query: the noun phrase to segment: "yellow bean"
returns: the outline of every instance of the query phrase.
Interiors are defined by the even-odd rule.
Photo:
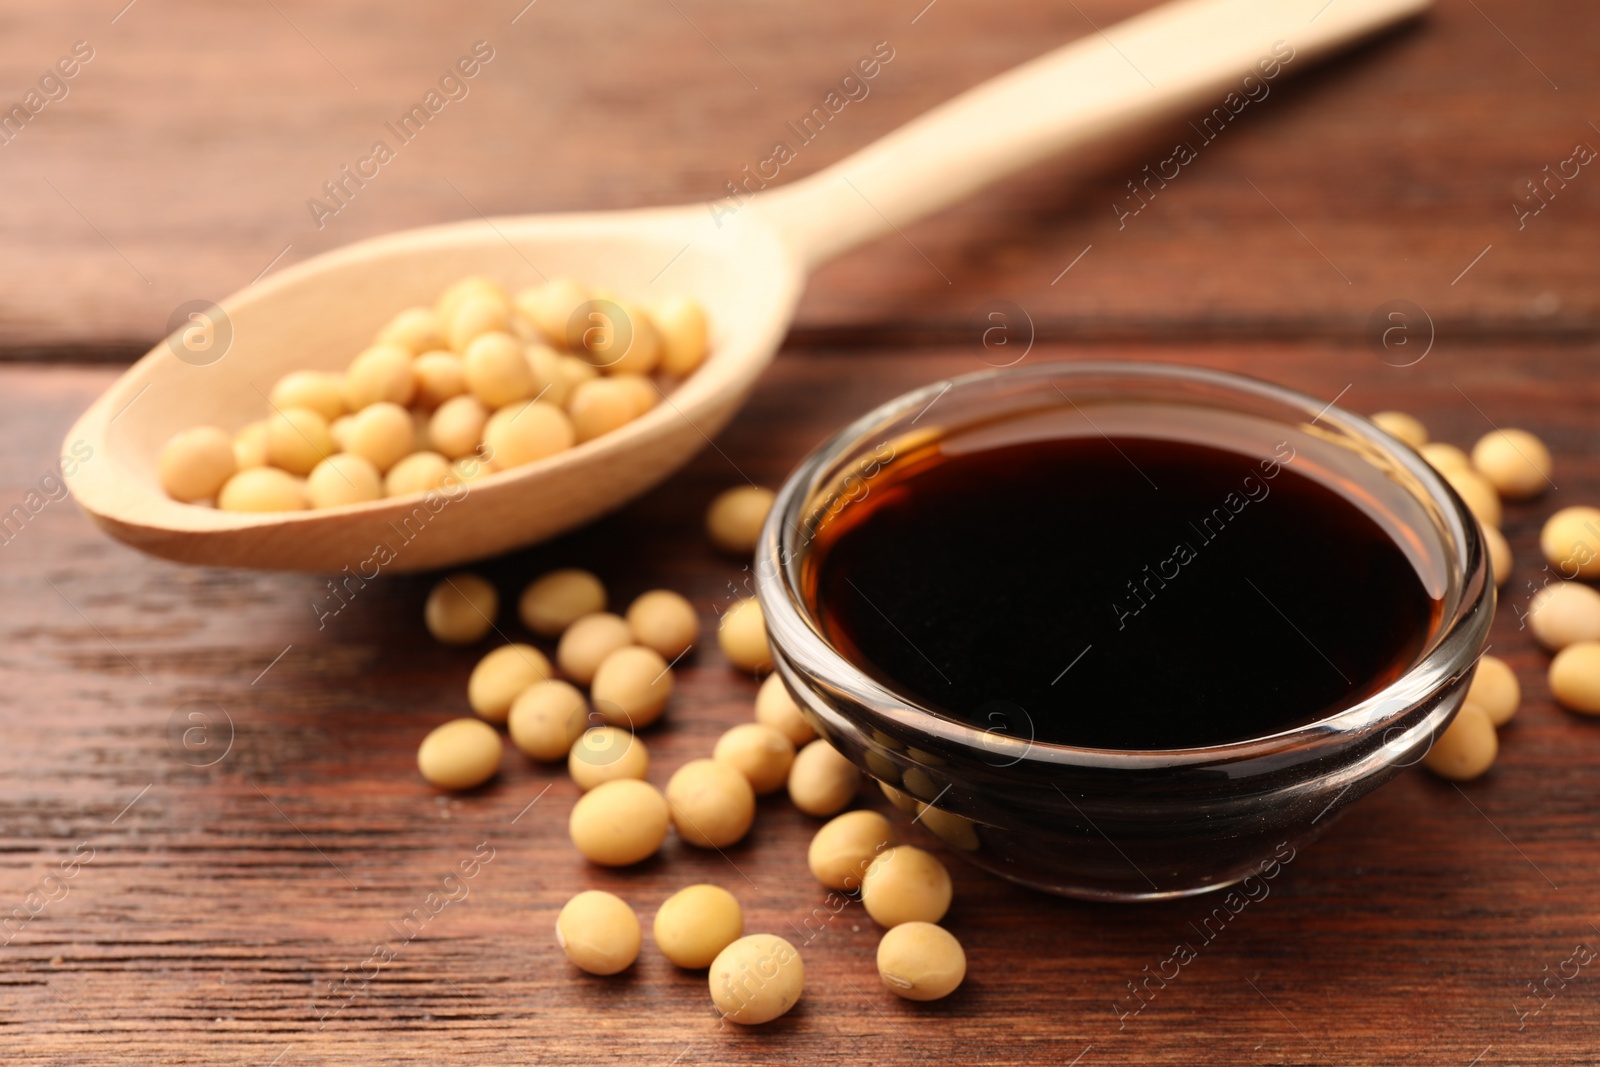
[[[832,889],[850,891],[860,888],[864,873],[879,853],[892,844],[892,831],[888,820],[877,812],[865,809],[843,813],[822,826],[813,838],[808,849],[807,862],[811,872],[823,886]]]
[[[743,934],[742,910],[736,898],[724,888],[708,884],[698,884],[679,890],[663,902],[654,919],[653,934],[657,946],[673,965],[687,969],[708,968],[720,952]]]
[[[242,512],[262,512],[302,510],[308,506],[306,491],[300,480],[276,467],[254,467],[241,470],[229,478],[218,493],[217,504],[220,510]]]
[[[498,734],[484,722],[474,719],[460,718],[437,727],[426,736],[418,751],[418,767],[424,778],[440,788],[452,790],[470,789],[482,784],[494,775],[498,769],[503,746]]]
[[[707,532],[714,545],[723,551],[739,555],[748,555],[753,551],[775,497],[771,490],[749,485],[734,487],[718,495],[709,506],[706,517]]]
[[[658,653],[641,646],[630,646],[613,651],[598,665],[591,687],[591,696],[595,709],[607,724],[637,728],[649,725],[661,717],[673,690],[674,678],[670,667]]]
[[[1557,701],[1568,709],[1589,715],[1600,715],[1600,642],[1584,641],[1570,645],[1557,654],[1550,665],[1548,677],[1551,690]]]
[[[462,372],[467,389],[491,410],[531,397],[534,392],[533,372],[524,353],[522,342],[508,333],[490,332],[478,336],[467,345],[461,357]]]
[[[569,775],[580,789],[587,791],[607,782],[622,778],[644,780],[651,762],[644,741],[625,729],[611,726],[600,726],[586,730],[573,745],[568,756]]]
[[[371,462],[360,455],[346,452],[328,456],[313,469],[307,479],[305,490],[312,508],[321,508],[340,506],[377,500],[383,496],[383,479]]]
[[[276,410],[300,407],[313,410],[330,422],[347,412],[343,377],[335,373],[303,370],[290,373],[278,381],[269,394],[269,403]]]
[[[800,711],[779,674],[774,673],[763,682],[758,691],[755,704],[755,717],[757,721],[772,727],[785,735],[798,748],[815,739],[817,733]]]
[[[566,758],[580,738],[586,721],[587,704],[582,693],[566,681],[546,680],[532,684],[517,696],[510,709],[507,722],[512,741],[521,752],[536,760],[551,762]]]
[[[442,325],[436,311],[431,307],[418,306],[405,309],[398,313],[379,331],[374,343],[396,345],[417,354],[436,348],[443,344]]]
[[[886,987],[903,998],[918,1001],[936,1000],[947,996],[961,984],[966,972],[965,954],[958,940],[943,928],[928,922],[905,922],[886,931],[877,950],[877,968]]]
[[[173,499],[183,502],[193,502],[215,498],[223,486],[238,470],[233,440],[222,430],[213,426],[200,426],[180,433],[172,438],[163,449],[158,464],[159,477],[162,487]]]
[[[556,923],[557,942],[569,959],[582,970],[600,976],[615,974],[629,967],[637,958],[642,940],[641,927],[632,909],[615,895],[600,890],[588,890],[575,895],[561,910]]]
[[[316,412],[307,408],[288,408],[275,413],[268,421],[267,438],[267,458],[270,463],[293,474],[306,475],[323,459],[339,451],[329,432],[326,420]]]
[[[384,482],[385,495],[394,497],[440,489],[446,484],[451,472],[450,460],[440,453],[429,451],[419,451],[406,456],[394,464],[386,474]]]
[[[524,590],[519,601],[519,615],[524,624],[535,633],[547,637],[558,636],[581,617],[603,611],[607,602],[607,593],[601,580],[590,571],[574,568],[565,568],[547,573],[529,584]]]
[[[347,432],[345,450],[369,460],[380,473],[386,471],[402,458],[413,451],[414,435],[413,421],[408,411],[397,403],[382,401],[366,406],[354,416]]]
[[[914,846],[892,846],[881,852],[868,867],[862,880],[861,900],[869,915],[882,926],[891,927],[904,923],[917,921],[936,923],[946,914],[952,898],[952,883],[948,872],[941,862],[931,854]]]
[[[613,653],[632,644],[632,633],[626,622],[614,613],[596,612],[577,618],[563,632],[557,647],[556,659],[559,666],[566,675],[583,684],[592,684],[601,664]]]
[[[1543,555],[1560,576],[1566,578],[1600,578],[1600,508],[1585,506],[1574,506],[1560,509],[1547,520],[1541,531],[1540,544]]]
[[[744,837],[752,825],[755,812],[755,796],[750,784],[743,774],[733,767],[713,759],[697,759],[684,764],[669,779],[665,793],[671,812],[672,822],[684,843],[703,848],[722,848],[732,845]]]
[[[412,352],[407,348],[392,344],[378,344],[363,350],[352,362],[345,376],[345,401],[350,411],[357,412],[375,403],[388,402],[404,406],[412,401],[416,386],[412,363]]]
[[[412,403],[430,411],[436,409],[446,401],[463,394],[466,388],[464,371],[461,358],[452,352],[444,350],[430,350],[418,355],[412,365],[417,388]]]
[[[742,937],[723,949],[710,965],[708,980],[713,1002],[726,1020],[743,1025],[758,1025],[776,1019],[791,1009],[804,991],[804,966],[797,949],[782,938],[767,933]]]
[[[457,645],[471,644],[485,636],[493,626],[493,621],[498,609],[498,595],[493,585],[478,575],[466,572],[458,572],[441,579],[431,590],[425,605],[424,618],[427,629],[438,640],[446,644]]]
[[[820,738],[802,747],[794,758],[789,774],[788,789],[791,800],[801,811],[814,816],[831,816],[844,809],[854,798],[860,782],[860,771],[853,763],[835,750],[827,740]]]
[[[668,590],[652,590],[635,599],[626,611],[626,620],[636,642],[652,649],[668,660],[674,660],[693,646],[698,635],[698,619],[693,607],[685,597]]]
[[[667,801],[653,785],[634,779],[618,779],[601,784],[582,795],[573,807],[569,821],[569,834],[575,846],[589,861],[606,866],[628,866],[646,859],[659,849],[666,836],[670,817]]]
[[[1464,781],[1479,777],[1492,766],[1498,751],[1497,735],[1492,721],[1482,709],[1471,703],[1464,703],[1447,729],[1436,740],[1424,758],[1424,765],[1435,774],[1453,781]]]
[[[550,678],[553,674],[549,661],[538,649],[526,644],[509,644],[495,649],[483,657],[474,668],[468,680],[468,701],[473,710],[486,721],[496,723],[505,722],[512,704],[521,693],[533,684]]]
[[[1486,713],[1496,727],[1504,725],[1514,717],[1520,704],[1520,684],[1506,661],[1488,654],[1481,656],[1465,699],[1469,703],[1475,704]]]
[[[708,328],[704,310],[696,301],[681,296],[667,299],[650,309],[650,317],[655,324],[661,339],[662,354],[659,368],[663,373],[676,376],[686,376],[698,367],[706,355]]]
[[[1509,428],[1494,430],[1480,439],[1471,452],[1473,465],[1503,497],[1516,500],[1528,499],[1544,492],[1551,483],[1552,460],[1548,449],[1539,438],[1525,430]]]
[[[756,598],[745,598],[736,602],[723,614],[718,631],[719,646],[732,664],[739,668],[752,671],[764,671],[773,667],[761,608]]]
[[[502,470],[539,460],[572,447],[576,439],[571,422],[560,409],[542,402],[524,401],[499,409],[488,420],[485,426],[483,441],[497,465]]]
[[[1429,434],[1424,425],[1415,417],[1403,412],[1393,411],[1377,412],[1371,416],[1371,421],[1385,431],[1415,449],[1419,449],[1429,443]]]
[[[719,738],[713,749],[713,759],[734,768],[746,778],[756,795],[763,795],[776,791],[785,785],[795,754],[795,748],[785,735],[773,728],[759,723],[752,722],[735,725]]]

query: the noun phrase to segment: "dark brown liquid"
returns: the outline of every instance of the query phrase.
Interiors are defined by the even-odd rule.
[[[1264,736],[1327,716],[1386,685],[1405,671],[1420,653],[1438,609],[1409,560],[1382,527],[1338,491],[1298,472],[1290,445],[1263,459],[1202,445],[1133,437],[1083,437],[1030,442],[953,456],[933,452],[890,465],[864,483],[865,494],[820,526],[808,586],[825,638],[893,691],[959,721],[1051,743],[1121,750],[1198,747]]]

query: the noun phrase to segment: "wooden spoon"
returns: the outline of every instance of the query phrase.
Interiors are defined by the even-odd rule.
[[[662,480],[707,444],[732,416],[782,341],[808,271],[828,258],[958,200],[984,185],[1073,144],[1198,103],[1223,109],[1271,77],[1309,65],[1315,57],[1423,10],[1430,0],[1180,0],[1087,36],[974,88],[843,161],[792,185],[721,205],[477,220],[396,233],[321,255],[238,292],[221,303],[233,340],[220,359],[202,366],[178,357],[180,346],[163,342],[141,359],[83,414],[62,446],[71,490],[85,510],[111,535],[148,553],[191,563],[329,572],[428,569],[488,556],[568,531],[624,503]],[[399,497],[327,510],[266,514],[235,513],[173,502],[157,484],[157,456],[172,434],[199,423],[234,429],[269,413],[266,394],[281,375],[302,368],[342,370],[393,312],[432,300],[447,284],[467,274],[488,274],[516,288],[559,276],[583,280],[641,302],[679,292],[702,301],[714,329],[707,362],[648,413],[623,428],[554,456],[459,487],[453,498]]]

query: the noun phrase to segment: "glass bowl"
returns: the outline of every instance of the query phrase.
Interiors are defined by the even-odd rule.
[[[779,492],[756,550],[758,592],[778,673],[820,735],[881,784],[891,801],[973,863],[1019,883],[1073,897],[1126,900],[1173,898],[1268,876],[1349,805],[1421,758],[1461,704],[1493,617],[1495,592],[1477,522],[1447,483],[1413,450],[1360,417],[1273,384],[1205,369],[1128,362],[1043,364],[976,374],[927,386],[882,405],[834,434],[794,471]],[[1296,448],[1296,470],[1337,488],[1383,527],[1407,553],[1431,595],[1442,605],[1414,661],[1392,683],[1317,721],[1256,738],[1204,747],[1134,751],[1076,747],[1035,741],[1024,721],[995,722],[985,730],[919,705],[868,674],[826,641],[804,593],[814,577],[817,532],[872,494],[874,478],[900,455],[954,445],[1117,432],[1203,443],[1259,458],[1285,439]]]

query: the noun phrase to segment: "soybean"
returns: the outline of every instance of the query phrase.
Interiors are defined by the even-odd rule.
[[[349,426],[344,447],[346,451],[366,458],[381,472],[386,471],[414,449],[414,424],[407,410],[394,402],[380,401],[367,406],[358,412]]]
[[[450,460],[441,454],[433,451],[414,452],[395,463],[385,475],[384,483],[385,495],[392,497],[426,492],[444,487],[451,474]]]
[[[200,426],[177,434],[165,446],[159,459],[158,472],[162,488],[173,498],[182,502],[193,502],[215,498],[223,485],[239,470],[233,440],[225,432],[215,426]]]
[[[1513,560],[1509,544],[1498,528],[1490,526],[1485,526],[1479,523],[1490,562],[1491,577],[1497,587],[1503,586],[1510,576]]]
[[[1446,480],[1463,500],[1473,515],[1485,526],[1499,526],[1502,518],[1502,508],[1498,493],[1490,482],[1474,470],[1452,470],[1441,472]]]
[[[467,389],[491,410],[531,397],[534,392],[533,372],[525,356],[522,343],[510,334],[499,332],[488,332],[476,337],[466,347],[461,356],[463,378]]]
[[[512,703],[507,719],[508,730],[513,742],[520,751],[534,760],[550,762],[566,759],[583,730],[587,705],[583,694],[569,683],[552,678],[533,684],[521,692]]]
[[[1485,712],[1496,727],[1502,726],[1514,717],[1520,705],[1520,686],[1514,673],[1505,661],[1497,657],[1485,654],[1481,657],[1465,698],[1466,702],[1476,705]]]
[[[704,359],[707,348],[708,327],[704,310],[698,302],[682,296],[666,299],[650,309],[650,316],[658,330],[661,345],[660,370],[669,375],[684,376],[696,369]]]
[[[262,466],[267,463],[266,444],[267,420],[259,420],[248,424],[235,435],[233,446],[236,464],[239,470]]]
[[[1464,451],[1456,446],[1440,442],[1430,442],[1419,449],[1420,454],[1441,474],[1454,470],[1471,470],[1471,460]]]
[[[1549,450],[1539,438],[1525,430],[1512,428],[1494,430],[1480,439],[1471,451],[1472,464],[1504,498],[1517,500],[1527,499],[1539,495],[1550,485],[1552,462]]]
[[[425,737],[418,751],[417,761],[420,772],[427,781],[443,789],[466,790],[482,784],[494,775],[498,769],[503,749],[501,739],[494,729],[480,719],[460,718],[437,727]]]
[[[425,306],[415,306],[400,311],[379,332],[375,339],[377,343],[394,344],[419,354],[438,347],[443,343],[442,326],[438,314],[433,308]]]
[[[636,642],[673,661],[692,647],[698,635],[698,618],[693,607],[685,597],[668,590],[654,590],[645,593],[634,600],[627,610],[625,618]]]
[[[862,879],[861,898],[866,911],[878,924],[888,927],[916,921],[936,923],[946,914],[954,892],[949,873],[938,859],[928,852],[911,846],[891,846],[879,854],[868,867]]]
[[[383,343],[368,347],[353,360],[345,376],[345,401],[351,412],[358,412],[375,403],[386,402],[402,405],[409,404],[414,395],[416,384],[412,366],[413,353],[407,348],[395,344]]]
[[[774,728],[785,735],[797,748],[815,739],[817,733],[800,711],[779,674],[775,673],[764,680],[757,693],[754,715],[757,721]]]
[[[612,726],[598,726],[585,731],[571,747],[568,757],[568,773],[580,789],[587,791],[607,782],[623,778],[643,780],[651,763],[644,741],[627,730]]]
[[[745,598],[736,602],[723,614],[718,631],[718,644],[727,657],[736,667],[752,671],[764,671],[770,669],[772,665],[762,610],[756,598]]]
[[[617,779],[600,785],[585,793],[574,805],[569,820],[569,834],[575,846],[589,861],[606,866],[627,866],[642,861],[655,853],[665,839],[670,819],[668,803],[659,790],[648,783],[633,779]]]
[[[1485,711],[1474,704],[1464,703],[1449,726],[1436,740],[1424,758],[1424,765],[1435,774],[1452,781],[1466,781],[1479,777],[1491,767],[1497,755],[1498,743],[1494,725]]]
[[[629,967],[637,958],[642,941],[641,927],[633,910],[615,895],[600,890],[588,890],[575,895],[560,911],[556,924],[556,941],[569,959],[582,970],[600,976],[615,974]]]
[[[466,572],[459,572],[442,578],[430,592],[425,605],[424,618],[426,627],[435,638],[445,644],[461,645],[475,643],[489,632],[498,609],[498,595],[493,585],[480,576]]]
[[[307,477],[305,489],[311,508],[323,508],[368,502],[379,499],[383,496],[383,481],[376,468],[362,456],[352,453],[339,453],[323,459]]]
[[[933,923],[913,921],[900,924],[886,931],[878,947],[876,959],[880,976],[887,988],[905,999],[920,1001],[937,1000],[949,995],[961,984],[966,972],[966,958],[959,941],[947,931]]]
[[[641,646],[629,646],[615,650],[601,662],[595,672],[591,686],[591,699],[601,718],[610,725],[637,727],[647,726],[659,719],[674,688],[674,677],[666,661],[657,653]]]
[[[1541,550],[1547,561],[1565,578],[1600,578],[1600,508],[1585,506],[1573,506],[1559,510],[1547,520],[1542,529],[1540,539]]]
[[[486,287],[463,296],[453,309],[446,322],[446,340],[450,347],[458,352],[466,353],[475,341],[485,336],[511,336],[509,332],[512,328],[511,309],[502,291],[496,285],[492,290]]]
[[[558,636],[580,617],[603,611],[608,600],[604,584],[590,571],[568,568],[550,572],[533,581],[525,588],[519,601],[519,615],[524,624],[535,633],[547,637]]]
[[[244,512],[262,512],[302,510],[308,506],[305,488],[300,481],[288,473],[275,467],[260,466],[242,469],[229,478],[218,492],[217,505],[221,510]]]
[[[267,462],[293,474],[306,475],[324,458],[335,453],[338,449],[329,432],[327,422],[320,414],[308,408],[289,408],[278,412],[268,421],[267,436]]]
[[[792,801],[801,811],[814,816],[829,816],[837,814],[853,801],[860,782],[860,771],[853,763],[835,750],[827,740],[819,738],[802,747],[793,760],[788,779],[788,791]]]
[[[507,469],[539,460],[570,448],[575,440],[572,423],[559,408],[544,402],[522,401],[499,409],[486,421],[483,440],[499,469]]]
[[[633,419],[638,413],[638,399],[632,390],[615,378],[600,378],[577,385],[567,401],[566,408],[572,422],[577,443],[582,443],[618,429]]]
[[[606,612],[595,612],[576,619],[565,630],[557,646],[556,659],[563,672],[581,684],[592,684],[600,666],[613,653],[632,644],[633,636],[628,624],[619,616]]]
[[[1555,656],[1549,669],[1549,685],[1556,700],[1568,709],[1590,715],[1600,714],[1600,642],[1584,641],[1570,645]]]
[[[710,965],[708,979],[712,1001],[726,1020],[744,1025],[758,1025],[780,1017],[798,1002],[804,987],[804,966],[798,951],[783,938],[768,934],[743,936],[723,949]]]
[[[1600,640],[1600,593],[1589,587],[1576,582],[1558,581],[1544,586],[1532,598],[1525,618],[1536,640],[1548,650],[1557,651],[1580,641]]]
[[[311,409],[330,422],[347,413],[343,376],[326,372],[304,370],[292,372],[278,381],[269,394],[269,403],[277,411],[298,407]]]
[[[732,845],[744,837],[752,825],[755,812],[755,795],[747,779],[735,768],[711,759],[695,759],[681,766],[667,782],[666,797],[674,826],[685,843],[702,848],[720,848]]]
[[[1395,411],[1384,411],[1371,415],[1370,420],[1381,429],[1415,449],[1419,449],[1429,442],[1429,435],[1425,426],[1415,417],[1403,412]]]
[[[413,371],[416,383],[414,403],[427,410],[434,410],[447,401],[463,394],[466,390],[464,371],[461,358],[452,352],[440,350],[422,352],[413,362]]]
[[[553,674],[549,661],[538,649],[526,644],[508,644],[486,654],[474,668],[468,680],[468,701],[473,710],[485,721],[501,724],[506,721],[512,702],[525,690],[536,683],[550,678]]]
[[[720,493],[709,506],[706,517],[706,531],[716,547],[731,554],[748,555],[754,548],[775,497],[771,490],[754,486],[738,486]]]
[[[888,819],[876,811],[864,809],[842,814],[831,820],[818,830],[808,847],[807,860],[809,869],[822,885],[831,889],[848,891],[860,888],[864,873],[878,854],[892,844],[892,832]]]
[[[784,787],[795,755],[795,748],[785,735],[773,728],[759,723],[744,723],[732,727],[719,738],[713,749],[713,759],[733,768],[745,777],[756,795],[765,795]]]
[[[686,969],[708,968],[720,953],[743,934],[743,912],[736,898],[724,888],[710,884],[696,884],[678,891],[668,898],[657,911],[653,924],[653,936],[658,947],[671,963]]]

